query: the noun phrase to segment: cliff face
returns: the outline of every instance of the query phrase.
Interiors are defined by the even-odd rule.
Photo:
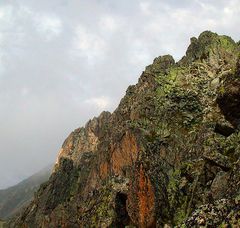
[[[177,64],[171,56],[162,56],[155,59],[152,65],[148,66],[141,76],[137,84],[128,88],[125,96],[121,101],[118,107],[113,113],[103,112],[100,116],[89,121],[84,128],[80,128],[71,133],[64,143],[60,152],[55,169],[47,183],[41,186],[33,201],[21,215],[8,224],[13,227],[123,227],[127,226],[140,227],[161,227],[167,224],[171,226],[184,226],[191,227],[208,224],[214,227],[226,224],[239,224],[240,194],[240,132],[240,75],[239,46],[231,38],[206,31],[202,33],[198,39],[193,37],[185,55]]]

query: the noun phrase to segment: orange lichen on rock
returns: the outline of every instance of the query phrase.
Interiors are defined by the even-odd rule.
[[[146,176],[143,168],[141,164],[140,168],[139,179],[139,190],[137,193],[139,200],[139,222],[142,227],[148,227],[153,225],[155,219],[154,216],[154,198],[155,200],[154,190],[151,184],[149,177]]]
[[[122,172],[122,168],[125,166],[131,165],[136,161],[138,152],[139,152],[139,147],[137,141],[135,137],[132,133],[128,132],[127,131],[123,137],[122,137],[121,141],[113,146],[113,144],[111,147],[112,155],[111,159],[112,169],[115,174],[121,174]]]
[[[136,225],[137,223],[139,227],[155,227],[155,198],[154,189],[149,178],[146,174],[142,165],[141,163],[140,168],[136,170],[135,174],[131,183],[130,189],[136,194],[133,195],[132,193],[129,197],[128,204],[128,208],[130,216],[132,220]]]
[[[99,170],[99,174],[101,178],[102,179],[106,178],[108,174],[109,166],[107,162],[103,162],[105,163],[101,163],[100,166]]]

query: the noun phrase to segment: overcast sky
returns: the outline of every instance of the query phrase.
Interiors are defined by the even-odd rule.
[[[113,111],[124,94],[128,85],[136,83],[139,76],[146,66],[157,56],[170,53],[177,61],[185,52],[191,36],[198,36],[203,30],[211,30],[221,34],[230,35],[236,41],[240,40],[240,0],[234,0],[148,0],[143,1],[137,0],[30,0],[0,0],[0,168],[0,189],[12,185],[32,174],[55,160],[62,143],[71,131],[83,125],[86,121],[104,110]]]

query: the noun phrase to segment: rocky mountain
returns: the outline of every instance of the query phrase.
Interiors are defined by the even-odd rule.
[[[33,198],[34,194],[38,189],[41,184],[47,181],[50,176],[53,165],[49,165],[40,171],[16,185],[6,189],[2,190],[0,190],[0,218],[5,219],[7,219],[13,216],[18,213],[20,213],[20,211],[23,207],[28,205]]]
[[[17,217],[9,223],[9,227],[149,227],[197,227],[201,226],[212,227],[230,227],[239,227],[240,221],[240,102],[240,46],[229,37],[206,31],[197,38],[191,38],[191,43],[182,59],[176,63],[171,55],[157,57],[151,65],[146,67],[137,84],[128,88],[125,96],[121,101],[118,107],[113,113],[103,112],[100,116],[89,121],[86,126],[73,131],[65,141],[59,154],[56,166],[48,182],[41,186],[34,199],[21,215]]]

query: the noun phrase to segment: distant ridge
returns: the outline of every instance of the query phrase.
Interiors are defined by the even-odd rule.
[[[54,164],[51,164],[41,170],[28,178],[13,186],[2,190],[0,190],[0,223],[2,222],[1,219],[7,219],[17,214],[23,207],[28,205],[28,204],[34,196],[34,192],[36,192],[41,184],[48,180],[49,176],[50,176],[53,165]]]

